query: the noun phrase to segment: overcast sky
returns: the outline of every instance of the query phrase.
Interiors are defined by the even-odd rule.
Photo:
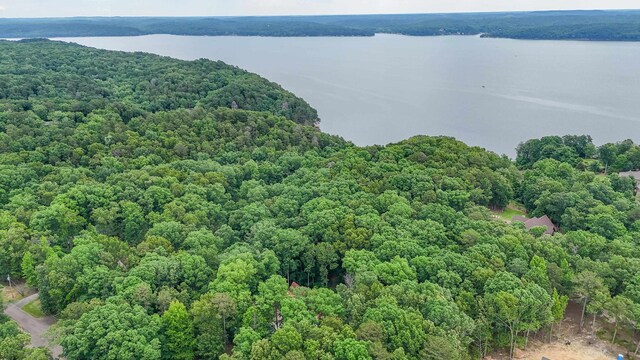
[[[543,10],[560,9],[640,9],[640,0],[181,0],[177,1],[173,0],[0,0],[0,17],[53,17],[76,16],[216,16],[239,15],[290,15],[335,14],[398,13],[461,12]]]

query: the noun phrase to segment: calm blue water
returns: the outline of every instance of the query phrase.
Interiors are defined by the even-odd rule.
[[[413,37],[384,35],[368,38],[335,38],[194,37],[154,35],[138,37],[99,38],[69,38],[63,40],[106,49],[149,52],[184,59],[208,58],[223,61],[262,75],[304,98],[320,112],[322,129],[362,145],[396,142],[418,134],[453,136],[468,143],[513,156],[518,143],[530,138],[553,134],[591,134],[597,143],[627,139],[640,140],[640,43],[545,41],[528,41],[457,36],[453,37]]]

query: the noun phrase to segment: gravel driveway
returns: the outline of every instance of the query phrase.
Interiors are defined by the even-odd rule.
[[[48,340],[45,336],[46,331],[56,322],[55,318],[51,317],[35,318],[23,311],[21,307],[38,298],[38,294],[34,294],[15,303],[9,304],[5,310],[5,314],[15,321],[24,331],[30,334],[31,338],[31,346],[36,347],[49,347],[55,359],[62,354],[62,348],[59,346],[51,346]]]

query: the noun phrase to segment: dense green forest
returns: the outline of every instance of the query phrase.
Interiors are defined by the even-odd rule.
[[[145,113],[199,107],[206,109],[225,107],[257,111],[266,111],[279,116],[283,116],[297,123],[311,125],[319,121],[317,112],[304,101],[273,83],[238,68],[219,62],[204,60],[189,62],[140,53],[125,56],[121,53],[100,51],[73,45],[63,45],[37,40],[23,40],[23,44],[33,42],[34,46],[18,46],[6,41],[0,42],[0,110],[31,111],[41,118],[46,119],[53,113],[57,111],[87,115],[95,110],[104,109],[115,112],[126,121]],[[79,50],[84,56],[76,58]]]
[[[228,35],[253,36],[372,36],[377,33],[387,33],[420,36],[451,35],[461,34],[520,39],[557,39],[625,41],[640,41],[640,11],[564,11],[450,14],[366,15],[314,16],[232,17],[154,18],[150,17],[126,18],[64,18],[42,19],[0,19],[0,38],[36,38],[98,36],[133,36],[153,34],[198,35],[223,36]]]
[[[636,145],[633,141],[629,139],[616,143],[608,143],[598,147],[594,145],[591,136],[549,136],[538,139],[533,139],[519,145],[517,152],[516,164],[522,168],[529,168],[537,162],[544,159],[553,159],[570,164],[580,169],[601,173],[618,172],[636,170],[640,169],[640,145]]]
[[[523,346],[534,333],[548,334],[562,319],[569,298],[582,305],[584,314],[608,316],[619,329],[632,329],[640,315],[640,209],[633,179],[599,174],[601,164],[622,169],[622,157],[635,164],[623,143],[615,145],[616,160],[606,159],[608,145],[597,149],[586,136],[534,140],[519,146],[517,162],[451,138],[419,136],[388,146],[359,147],[310,126],[318,121],[316,112],[300,99],[269,82],[223,63],[203,60],[185,62],[151,55],[110,52],[50,41],[0,42],[0,270],[39,290],[43,310],[59,319],[54,331],[67,359],[472,359],[493,351]],[[496,219],[490,211],[520,201],[532,215],[549,215],[563,230],[549,237],[542,230]],[[45,349],[25,350],[25,340],[12,323],[0,318],[0,355],[13,359],[47,359]]]

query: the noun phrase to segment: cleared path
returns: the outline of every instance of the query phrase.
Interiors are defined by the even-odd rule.
[[[35,318],[23,311],[22,307],[39,298],[37,293],[15,303],[9,304],[5,310],[5,314],[15,321],[24,331],[31,335],[31,347],[46,347],[50,349],[54,358],[58,358],[62,352],[62,348],[59,346],[52,346],[49,342],[45,335],[46,331],[56,322],[55,318],[51,317]]]

